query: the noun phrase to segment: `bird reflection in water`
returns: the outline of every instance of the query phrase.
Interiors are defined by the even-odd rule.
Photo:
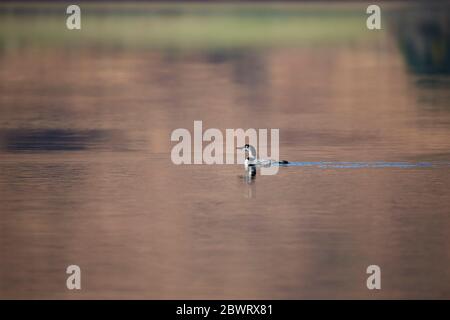
[[[254,166],[250,166],[245,169],[245,175],[243,176],[244,180],[247,184],[252,184],[254,180],[256,177],[256,167]]]
[[[254,166],[247,166],[243,175],[239,176],[246,185],[246,190],[245,197],[248,198],[254,198],[255,196],[255,186],[254,181],[256,178],[256,167]]]

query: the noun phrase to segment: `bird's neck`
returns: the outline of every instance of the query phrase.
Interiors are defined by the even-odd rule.
[[[256,150],[253,146],[249,146],[249,159],[252,160],[256,160],[256,155],[257,157]]]

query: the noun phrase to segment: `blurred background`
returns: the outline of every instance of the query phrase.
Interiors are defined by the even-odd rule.
[[[170,159],[170,133],[179,127],[193,131],[193,120],[202,120],[205,128],[280,128],[280,158],[295,161],[423,161],[450,163],[450,33],[449,6],[442,2],[380,2],[382,30],[368,30],[366,8],[373,2],[219,2],[215,3],[81,2],[81,30],[66,29],[68,2],[31,2],[0,3],[0,298],[105,298],[200,299],[399,298],[450,298],[450,199],[448,166],[425,168],[281,168],[277,176],[257,176],[251,185],[242,180],[243,169],[237,165],[173,165]],[[82,269],[82,291],[67,291],[65,268],[74,263]],[[382,269],[382,291],[368,291],[366,268],[373,263]]]

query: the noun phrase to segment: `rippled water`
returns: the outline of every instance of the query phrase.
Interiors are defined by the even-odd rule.
[[[82,31],[77,34],[60,27],[56,9],[13,9],[0,6],[0,267],[0,298],[450,298],[450,191],[450,99],[448,10],[389,7],[381,32],[365,29],[365,7],[358,5],[336,6],[328,9],[320,5],[201,6],[172,6],[134,5],[127,9],[86,8]],[[280,128],[280,157],[298,164],[281,168],[276,176],[257,176],[250,183],[243,178],[243,168],[238,165],[174,165],[170,158],[170,133],[178,127],[193,131],[193,120],[202,120],[204,128]],[[366,266],[378,264],[382,271],[382,290],[376,292],[366,289]],[[82,271],[82,291],[66,290],[66,266],[78,264]]]

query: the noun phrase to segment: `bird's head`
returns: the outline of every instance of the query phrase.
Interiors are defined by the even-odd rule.
[[[248,144],[246,144],[242,147],[238,147],[236,148],[240,150],[249,151],[250,149],[250,145]]]

